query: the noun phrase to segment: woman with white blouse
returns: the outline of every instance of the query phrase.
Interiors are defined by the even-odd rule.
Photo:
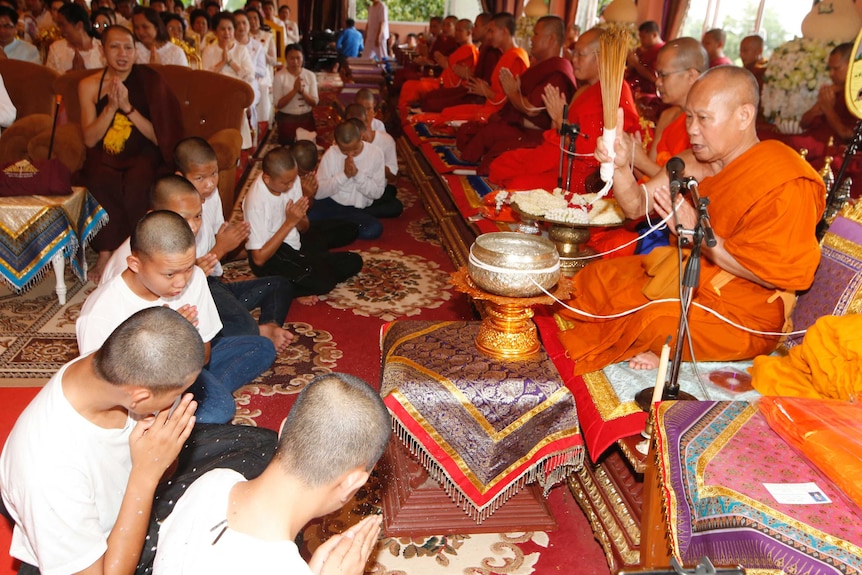
[[[285,47],[286,67],[275,73],[273,84],[273,96],[277,110],[276,119],[278,127],[278,140],[281,145],[291,144],[295,141],[297,128],[302,128],[314,132],[316,128],[312,110],[319,100],[316,78],[313,72],[303,67],[304,57],[300,44],[291,44]]]
[[[277,58],[275,44],[272,34],[262,28],[263,18],[260,12],[255,7],[247,6],[245,11],[249,21],[250,29],[249,36],[255,41],[262,45],[265,59],[266,77],[259,80],[261,97],[257,107],[259,121],[264,121],[268,124],[272,123],[274,111],[272,99],[272,89],[274,69],[277,63]]]
[[[235,34],[237,42],[245,47],[249,54],[254,66],[255,81],[257,86],[254,105],[250,108],[252,127],[257,128],[258,122],[263,121],[257,112],[264,93],[271,89],[271,82],[267,83],[267,69],[265,53],[263,44],[251,38],[249,20],[245,10],[238,10],[233,13],[236,27]]]
[[[57,24],[63,37],[51,44],[46,60],[45,65],[62,74],[71,70],[96,69],[104,67],[105,63],[100,46],[100,41],[94,37],[94,33],[89,15],[85,9],[77,4],[66,4],[59,8]]]
[[[143,64],[155,64],[188,66],[188,60],[182,48],[172,43],[162,20],[154,9],[147,7],[137,7],[134,12],[132,21],[134,34],[138,41],[136,45],[136,63]]]
[[[246,47],[235,40],[235,20],[233,14],[226,12],[220,12],[213,17],[212,24],[217,42],[204,46],[202,54],[202,65],[203,69],[240,79],[246,82],[257,92],[256,87],[254,64]],[[243,121],[240,128],[243,138],[243,150],[252,147],[251,132],[247,121]]]

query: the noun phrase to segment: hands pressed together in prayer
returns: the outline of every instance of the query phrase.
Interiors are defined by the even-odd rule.
[[[316,172],[311,172],[300,176],[301,187],[303,195],[308,198],[311,205],[319,187]]]
[[[161,59],[157,51],[157,47],[156,47],[155,42],[150,48],[150,64],[162,64]]]
[[[345,158],[344,169],[344,173],[347,178],[352,178],[358,174],[358,170],[352,157],[349,156]]]
[[[307,197],[304,196],[295,201],[289,199],[285,207],[286,223],[293,227],[302,220],[305,216],[309,206],[309,201]]]
[[[444,55],[440,52],[436,51],[433,55],[434,60],[437,65],[444,68],[448,67],[448,57]]]
[[[181,398],[175,409],[167,409],[138,421],[129,438],[132,469],[129,483],[136,479],[143,481],[154,487],[177,458],[195,423],[194,414],[198,405],[191,393],[186,393]]]
[[[309,569],[316,575],[361,575],[371,553],[376,545],[379,535],[382,516],[378,515],[372,515],[365,518],[342,534],[333,536],[317,549],[309,562]]]
[[[520,78],[514,76],[509,68],[501,68],[499,75],[501,86],[507,97],[511,99],[516,95],[520,94],[521,85],[520,82]]]
[[[129,100],[128,90],[124,83],[118,77],[112,77],[109,85],[107,89],[108,105],[114,112],[118,110],[125,113],[133,110]]]
[[[472,78],[473,69],[465,65],[461,64],[457,64],[452,67],[453,72],[460,78],[464,80],[468,80]]]
[[[552,129],[559,130],[562,125],[565,118],[563,118],[563,110],[566,104],[565,98],[558,88],[551,84],[546,84],[542,98],[548,114],[552,122]]]
[[[466,86],[470,94],[482,96],[488,98],[493,94],[488,83],[482,79],[476,78],[469,78],[466,82]]]

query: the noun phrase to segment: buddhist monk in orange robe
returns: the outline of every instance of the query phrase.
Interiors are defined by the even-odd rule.
[[[460,86],[464,80],[459,72],[469,77],[476,65],[478,56],[478,48],[472,43],[472,36],[473,22],[467,19],[458,20],[455,29],[455,38],[459,45],[458,49],[447,57],[437,52],[443,70],[439,78],[423,78],[406,81],[402,87],[399,97],[398,107],[402,118],[406,117],[407,112],[410,105],[417,102],[425,95],[439,88],[452,88]]]
[[[469,93],[485,97],[484,104],[464,104],[447,108],[440,113],[423,113],[412,116],[410,120],[414,122],[443,123],[457,121],[486,121],[496,112],[503,108],[507,101],[507,96],[500,79],[502,70],[508,70],[512,77],[519,78],[530,66],[529,56],[525,50],[516,46],[514,42],[515,21],[510,13],[496,14],[489,25],[488,35],[492,44],[503,53],[492,73],[490,83],[475,77],[466,82]]]
[[[711,248],[703,245],[700,276],[688,317],[695,356],[701,361],[740,360],[772,351],[780,338],[753,334],[732,326],[697,306],[703,305],[744,327],[760,331],[781,332],[788,314],[782,295],[809,288],[821,255],[814,231],[824,209],[824,184],[815,171],[791,149],[776,141],[759,142],[756,135],[757,83],[745,68],[722,67],[706,71],[690,90],[685,107],[691,150],[681,155],[685,163],[685,173],[700,182],[700,195],[710,199],[709,213],[718,245]],[[657,303],[615,319],[592,319],[563,308],[559,316],[569,324],[559,336],[580,375],[626,359],[633,368],[655,368],[658,363],[657,353],[668,336],[676,335],[680,311],[678,302]],[[677,272],[672,264],[653,278],[644,267],[658,262],[657,253],[594,262],[575,276],[569,306],[597,315],[619,314],[664,297],[675,297]],[[653,210],[662,218],[672,212],[667,174],[660,173],[648,183],[646,196],[630,171],[631,139],[621,136],[615,143],[614,190],[625,215],[633,219]],[[676,197],[676,218],[685,229],[694,229],[699,217],[687,196]],[[602,143],[595,154],[600,161],[610,160]],[[676,251],[665,247],[666,264],[676,260]],[[683,358],[691,357],[685,345]]]

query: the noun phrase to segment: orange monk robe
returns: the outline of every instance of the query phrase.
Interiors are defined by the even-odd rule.
[[[489,181],[511,190],[545,189],[551,190],[557,187],[559,173],[560,137],[557,131],[552,129],[544,131],[542,144],[536,148],[512,150],[502,154],[489,165]],[[593,155],[596,144],[603,131],[603,109],[600,83],[596,83],[583,89],[569,107],[567,123],[579,125],[582,135],[575,141],[575,153],[579,155],[572,158],[571,182],[569,189],[577,193],[585,193],[585,179],[598,170],[599,164]],[[599,252],[605,252],[634,238],[634,232],[628,229],[617,228],[607,232],[593,230],[589,246]],[[624,83],[622,87],[620,105],[624,112],[624,131],[628,133],[638,131],[640,127],[638,114],[630,88]],[[631,255],[634,251],[634,243],[626,252],[618,255]]]
[[[700,182],[700,195],[710,199],[709,211],[715,234],[725,239],[724,248],[743,266],[764,281],[785,290],[798,291],[810,287],[820,258],[820,249],[814,231],[824,209],[824,184],[812,167],[790,148],[774,141],[765,141],[752,147],[714,176]],[[597,370],[645,351],[659,353],[666,338],[677,333],[680,308],[677,301],[651,305],[637,312],[614,319],[591,319],[564,309],[559,313],[574,326],[559,333],[560,340],[576,363],[575,372],[581,374]],[[776,291],[726,273],[704,256],[694,301],[710,308],[739,324],[760,331],[781,331],[785,318],[784,306]],[[649,279],[642,266],[647,255],[595,261],[574,277],[571,306],[598,315],[609,315],[627,311],[651,301],[641,291]],[[696,356],[699,361],[742,360],[772,351],[778,343],[778,337],[756,335],[737,329],[694,305],[690,308],[689,321]],[[690,361],[687,344],[682,357]]]
[[[824,316],[808,329],[801,344],[791,348],[788,355],[779,357],[767,356],[756,357],[751,371],[753,387],[763,395],[828,399],[848,401],[862,397],[862,372],[858,369],[862,358],[862,314],[851,314],[844,316]]]
[[[530,67],[529,57],[526,51],[518,47],[513,47],[503,54],[492,72],[490,87],[493,93],[491,97],[486,99],[485,104],[465,104],[444,109],[440,114],[420,114],[414,117],[415,121],[432,122],[471,121],[486,121],[492,115],[503,107],[507,99],[499,78],[499,72],[504,68],[508,68],[516,79]]]
[[[690,142],[686,124],[686,117],[685,113],[680,113],[672,122],[665,127],[656,143],[656,156],[655,161],[658,165],[663,167],[671,158],[690,148]]]
[[[406,117],[406,111],[410,104],[417,102],[425,95],[439,88],[452,88],[460,85],[463,81],[453,70],[455,66],[466,66],[472,71],[476,65],[478,54],[478,48],[472,44],[463,44],[448,57],[448,67],[444,69],[439,78],[423,78],[406,81],[402,87],[399,97],[398,109],[402,111],[402,117]]]

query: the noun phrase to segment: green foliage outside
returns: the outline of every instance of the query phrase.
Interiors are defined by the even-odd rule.
[[[725,54],[732,59],[738,60],[740,42],[745,37],[752,34],[752,29],[755,23],[758,6],[757,2],[749,1],[742,10],[734,10],[735,14],[727,14],[720,26],[726,32]],[[766,33],[767,42],[765,52],[766,57],[772,49],[794,37],[793,32],[787,30],[781,22],[775,8],[767,6],[764,12],[762,26]],[[702,33],[703,19],[697,15],[688,13],[681,36],[688,36],[700,39]]]
[[[445,0],[384,0],[387,6],[388,14],[388,20],[391,22],[427,22],[433,16],[437,15],[444,16]],[[356,7],[356,20],[366,20],[368,15],[368,3],[359,1]]]

